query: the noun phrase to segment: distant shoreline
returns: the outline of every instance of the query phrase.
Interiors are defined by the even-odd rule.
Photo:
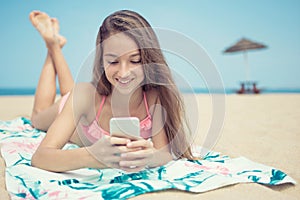
[[[0,96],[15,96],[13,95],[19,96],[34,95],[35,93],[35,88],[0,88]],[[300,93],[300,88],[261,88],[261,94],[278,93]],[[200,94],[219,93],[224,93],[224,91],[222,90],[209,90],[206,88],[194,88],[192,89],[179,89],[184,93],[191,93]],[[238,89],[239,88],[228,88],[224,90],[226,94],[235,94]],[[59,90],[57,90],[57,94],[59,94]]]

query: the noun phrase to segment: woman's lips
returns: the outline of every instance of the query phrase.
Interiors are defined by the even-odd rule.
[[[135,78],[128,78],[124,79],[120,78],[116,78],[116,80],[120,85],[125,86],[129,85],[134,79]]]

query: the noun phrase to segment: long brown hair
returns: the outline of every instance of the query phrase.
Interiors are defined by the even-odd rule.
[[[103,22],[98,33],[96,43],[96,54],[93,73],[93,78],[92,82],[100,95],[105,95],[107,96],[112,93],[111,83],[106,79],[103,63],[103,49],[102,44],[104,40],[114,34],[120,33],[124,33],[135,41],[139,49],[141,57],[141,63],[143,67],[145,76],[144,82],[142,88],[144,91],[148,91],[154,88],[158,91],[158,96],[162,106],[166,112],[164,128],[169,142],[172,153],[178,158],[184,157],[189,159],[193,159],[190,147],[189,132],[185,127],[188,127],[185,118],[185,113],[182,98],[174,81],[170,70],[161,51],[157,37],[150,25],[142,16],[135,12],[127,10],[121,10],[109,15]]]

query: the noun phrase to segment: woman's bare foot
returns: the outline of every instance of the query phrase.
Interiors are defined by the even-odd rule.
[[[54,33],[52,24],[51,19],[47,14],[39,11],[34,11],[30,13],[29,18],[32,24],[39,32],[45,41],[52,40],[53,36],[54,38]]]
[[[51,19],[46,13],[38,11],[32,11],[29,16],[30,20],[33,25],[39,32],[45,41],[47,46],[48,47],[52,45],[59,44],[61,48],[66,42],[66,39],[58,34],[59,27],[58,22],[55,18]]]
[[[59,28],[60,30],[59,25],[59,21],[55,18],[51,18],[51,20],[53,28],[54,33],[57,37],[59,41],[60,46],[61,48],[65,45],[67,41],[66,38],[59,34]]]

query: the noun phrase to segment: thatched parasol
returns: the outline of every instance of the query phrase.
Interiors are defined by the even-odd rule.
[[[250,80],[250,71],[248,63],[247,52],[247,51],[252,50],[262,49],[267,48],[267,46],[263,44],[251,41],[251,40],[244,38],[243,38],[237,42],[233,45],[224,50],[224,53],[228,53],[243,52],[244,56],[246,71],[246,82],[249,82]]]

